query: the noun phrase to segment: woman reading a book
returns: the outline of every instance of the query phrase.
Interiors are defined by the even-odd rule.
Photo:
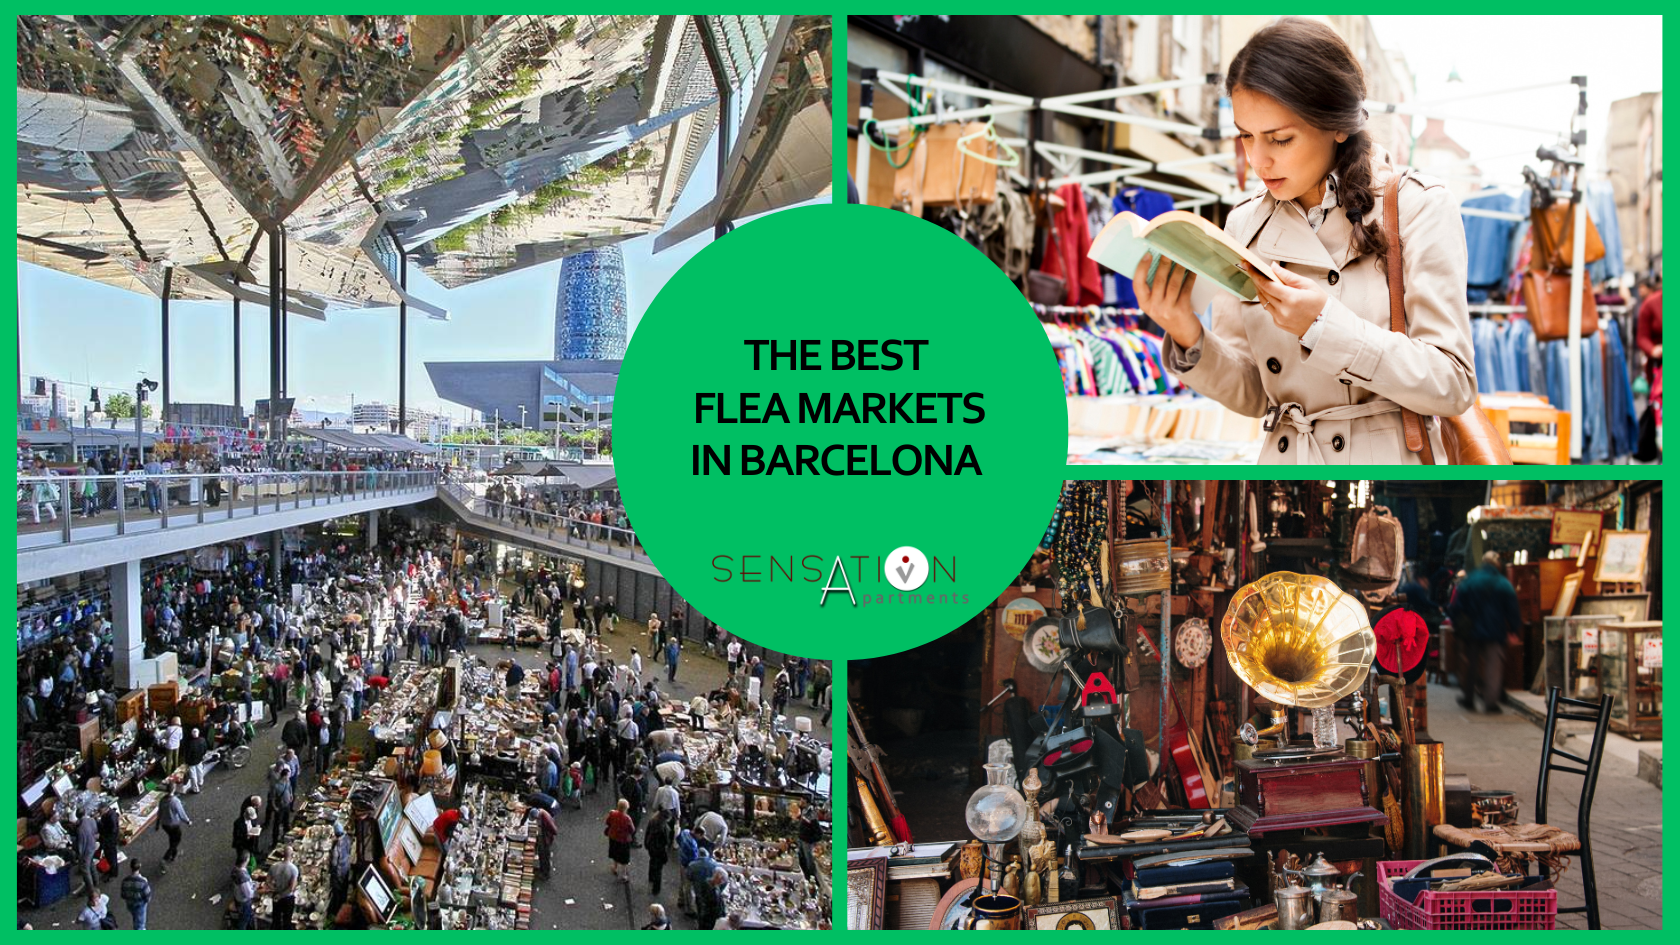
[[[1262,463],[1407,464],[1421,461],[1406,441],[1401,408],[1420,415],[1435,458],[1446,457],[1435,417],[1463,415],[1473,405],[1476,389],[1466,295],[1467,258],[1464,231],[1455,201],[1441,182],[1399,173],[1366,127],[1364,74],[1350,49],[1329,27],[1314,21],[1290,17],[1258,31],[1230,63],[1228,82],[1241,148],[1266,190],[1231,210],[1223,233],[1270,265],[1276,280],[1245,263],[1259,297],[1251,302],[1197,283],[1197,275],[1163,257],[1150,280],[1151,255],[1145,255],[1134,276],[1140,307],[1166,330],[1165,363],[1191,388],[1246,416],[1265,416]],[[1405,330],[1391,330],[1382,194],[1398,178]],[[1197,316],[1212,307],[1207,327]]]

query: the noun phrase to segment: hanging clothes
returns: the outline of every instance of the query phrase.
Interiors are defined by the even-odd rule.
[[[1479,393],[1491,393],[1500,389],[1496,379],[1497,370],[1495,364],[1497,349],[1497,343],[1495,339],[1496,328],[1491,318],[1472,318],[1471,323],[1471,331],[1477,387]]]
[[[1124,212],[1130,212],[1146,220],[1151,219],[1173,209],[1173,198],[1167,194],[1135,186],[1121,189],[1112,199],[1111,207],[1114,215]],[[1105,295],[1112,293],[1113,300],[1107,303],[1127,308],[1136,308],[1138,303],[1128,274],[1108,273],[1105,277]]]
[[[1613,186],[1609,180],[1588,181],[1584,189],[1584,197],[1589,215],[1601,238],[1605,249],[1605,256],[1600,260],[1589,264],[1588,269],[1592,282],[1596,285],[1610,279],[1620,278],[1624,273],[1623,252]]]
[[[1629,456],[1636,450],[1638,441],[1638,420],[1632,389],[1630,368],[1616,321],[1613,317],[1604,327],[1610,330],[1600,332],[1606,339],[1608,354],[1605,380],[1608,409],[1609,442],[1611,457]]]
[[[1486,302],[1491,290],[1501,285],[1510,273],[1511,237],[1516,221],[1473,215],[1461,215],[1464,224],[1468,258],[1467,280],[1469,302]],[[1489,187],[1492,192],[1468,198],[1462,202],[1461,207],[1520,214],[1527,205],[1526,201],[1519,203],[1516,197]]]
[[[1076,326],[1045,322],[1044,328],[1057,357],[1067,394],[1078,396],[1102,396],[1124,394],[1176,394],[1184,392],[1184,386],[1166,371],[1162,357],[1160,337],[1133,326],[1103,324]]]
[[[1599,342],[1605,331],[1581,339],[1582,411],[1572,420],[1582,431],[1582,459],[1589,462],[1607,461],[1611,456],[1603,376],[1603,355]],[[1547,394],[1552,406],[1565,411],[1570,410],[1567,340],[1545,342],[1542,347],[1547,362],[1546,375]]]
[[[1511,385],[1507,390],[1530,392],[1536,390],[1531,381],[1532,374],[1530,365],[1535,337],[1531,324],[1524,318],[1512,316],[1508,318],[1500,336],[1501,360],[1507,373],[1503,379]]]
[[[1101,304],[1102,298],[1102,282],[1096,262],[1088,257],[1092,239],[1082,189],[1079,184],[1069,183],[1058,189],[1057,195],[1065,205],[1054,211],[1052,222],[1053,228],[1043,262],[1043,273],[1064,278],[1066,285],[1066,304],[1076,306]]]

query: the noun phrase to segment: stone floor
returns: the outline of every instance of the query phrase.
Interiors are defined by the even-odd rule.
[[[1589,823],[1602,922],[1604,929],[1660,929],[1662,925],[1662,791],[1638,776],[1637,747],[1630,752],[1606,746]],[[1475,788],[1514,790],[1519,797],[1523,819],[1533,819],[1543,731],[1526,715],[1509,706],[1502,715],[1469,714],[1456,703],[1457,690],[1433,684],[1429,688],[1429,734],[1446,744],[1445,771],[1468,774]],[[1553,773],[1547,819],[1563,828],[1574,830],[1582,787],[1579,776]],[[1583,904],[1580,863],[1575,859],[1559,886],[1560,908]],[[1560,915],[1558,928],[1585,929],[1584,914]],[[1576,735],[1565,748],[1584,755],[1585,741]]]
[[[251,764],[239,771],[215,771],[207,778],[205,792],[185,799],[194,824],[186,829],[179,858],[164,875],[158,868],[168,840],[160,831],[151,831],[124,849],[126,855],[140,857],[155,888],[148,924],[151,929],[219,929],[225,907],[232,861],[230,838],[235,807],[243,797],[263,791],[264,762],[275,755],[280,727],[260,729]],[[605,793],[586,797],[582,811],[566,807],[557,819],[560,830],[554,848],[554,869],[551,878],[539,884],[533,906],[532,929],[639,929],[647,920],[647,905],[659,900],[671,911],[677,885],[675,860],[666,867],[661,897],[650,897],[645,854],[635,850],[630,867],[635,881],[625,885],[611,878],[601,823],[614,798]],[[720,686],[726,675],[724,664],[693,643],[686,647],[674,684],[661,684],[666,693],[684,699]],[[71,928],[86,900],[74,894],[45,909],[20,909],[19,919],[40,929]],[[628,654],[630,646],[645,643],[648,634],[644,625],[622,621],[606,638],[616,653]],[[789,715],[810,715],[817,738],[831,737],[821,709],[811,709],[808,701],[794,700]],[[133,928],[131,919],[121,901],[118,880],[110,879],[103,888],[110,897],[112,914],[123,928]],[[526,648],[517,654],[524,666],[542,668],[541,656]],[[473,650],[488,659],[508,657],[511,650],[486,646]],[[678,929],[694,929],[694,920],[679,913],[674,918]],[[649,667],[664,679],[663,665]],[[306,770],[304,780],[312,786],[313,773]]]

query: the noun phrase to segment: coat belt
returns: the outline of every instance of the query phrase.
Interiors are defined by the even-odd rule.
[[[1321,420],[1349,420],[1373,417],[1401,411],[1401,406],[1391,400],[1377,399],[1365,403],[1335,406],[1308,414],[1300,404],[1295,402],[1273,405],[1264,417],[1263,428],[1270,433],[1281,423],[1287,423],[1298,432],[1297,443],[1304,445],[1296,453],[1296,464],[1311,463],[1324,465],[1326,461],[1314,434],[1315,424]]]

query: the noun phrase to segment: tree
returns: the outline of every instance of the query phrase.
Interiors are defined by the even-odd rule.
[[[103,403],[103,411],[107,417],[115,419],[128,419],[135,416],[135,407],[133,395],[123,392],[117,392],[106,396]],[[145,418],[151,417],[153,412],[151,404],[141,404],[141,416]]]

